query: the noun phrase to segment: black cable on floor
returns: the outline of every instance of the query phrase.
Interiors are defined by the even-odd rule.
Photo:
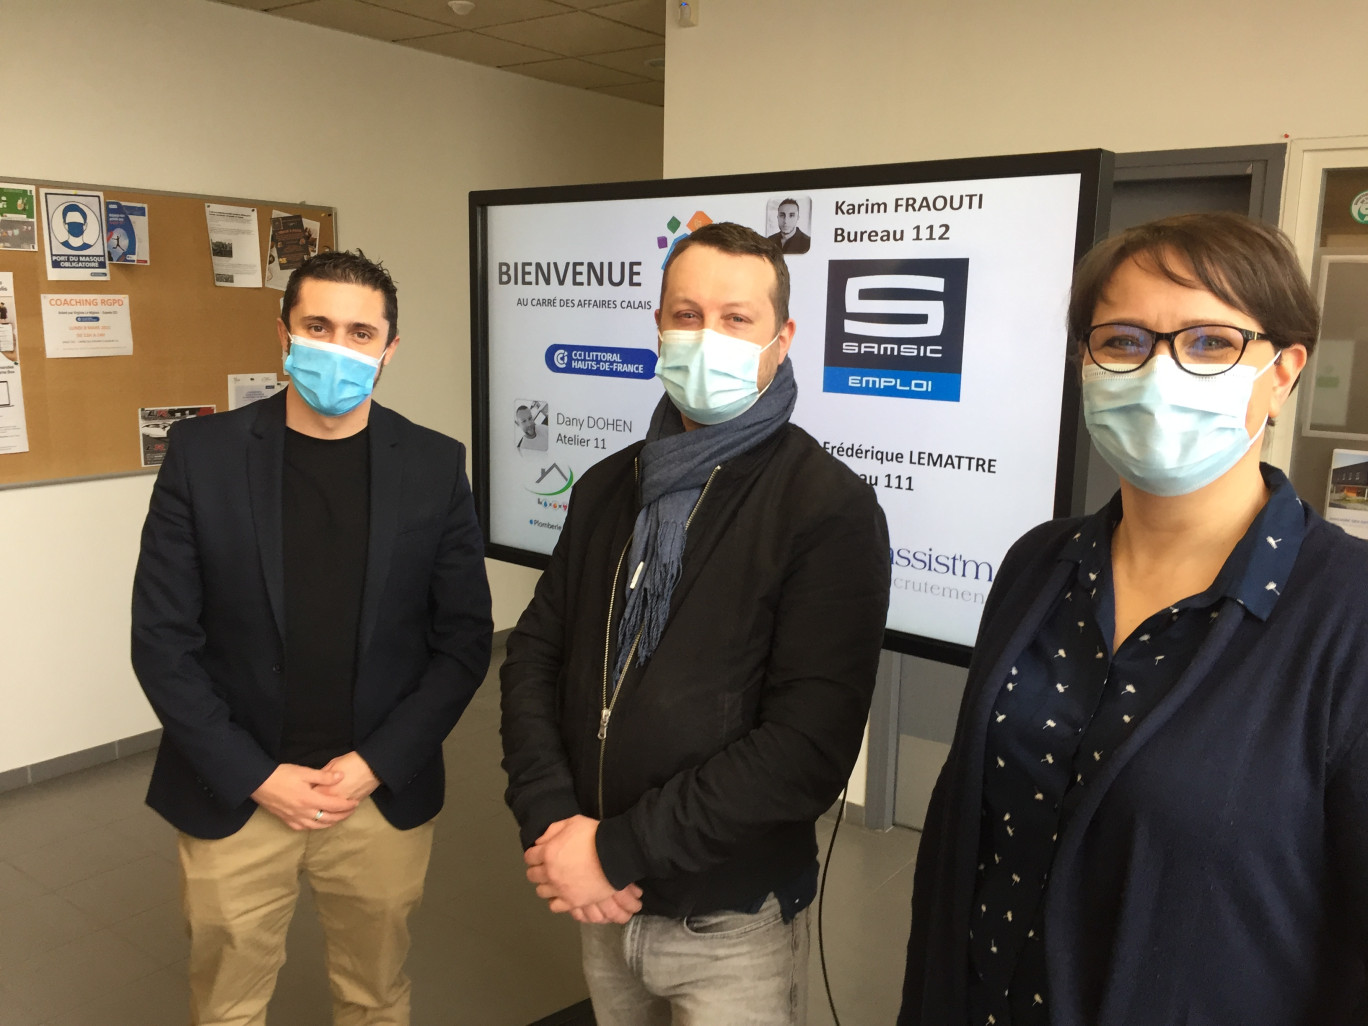
[[[838,829],[842,821],[846,805],[846,788],[840,794],[840,806],[833,828],[824,863],[818,897],[817,919],[819,948],[819,954],[824,984],[829,1006],[835,1026],[840,1026],[840,1021],[837,1014],[829,979],[825,955],[823,928],[823,912],[825,888],[829,872],[830,863]]]

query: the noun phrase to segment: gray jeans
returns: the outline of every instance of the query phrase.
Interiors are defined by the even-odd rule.
[[[806,1020],[807,968],[809,949],[808,909],[801,911],[791,923],[784,923],[777,900],[772,895],[758,913],[720,912],[679,919],[639,914],[625,925],[581,925],[583,966],[597,1023],[601,1026],[803,1026]]]

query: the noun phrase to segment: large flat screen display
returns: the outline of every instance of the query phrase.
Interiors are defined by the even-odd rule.
[[[654,375],[662,266],[675,243],[708,222],[735,221],[781,242],[791,277],[791,315],[797,326],[790,354],[799,390],[794,421],[874,488],[889,520],[892,580],[887,646],[954,662],[966,661],[990,585],[1009,545],[1035,523],[1070,511],[1079,396],[1068,366],[1064,317],[1073,265],[1091,243],[1110,189],[1111,156],[1101,150],[730,177],[471,193],[476,495],[491,557],[543,567],[560,533],[576,482],[595,462],[643,437],[663,389]]]

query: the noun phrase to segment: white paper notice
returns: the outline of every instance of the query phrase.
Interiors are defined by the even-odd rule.
[[[105,214],[106,207],[102,193],[40,189],[43,218],[43,234],[49,280],[107,280],[109,276],[106,251]]]
[[[23,399],[22,379],[19,364],[11,357],[17,355],[0,353],[0,454],[21,453],[29,450]]]
[[[131,356],[133,352],[129,297],[124,295],[85,294],[73,295],[44,295],[40,297],[46,354],[50,358],[113,356]]]
[[[229,390],[229,410],[233,410],[268,397],[285,385],[279,383],[275,374],[229,374],[228,378]]]
[[[16,352],[18,339],[16,310],[12,272],[0,272],[0,353],[11,354]]]
[[[18,361],[17,333],[12,272],[0,272],[0,454],[27,452],[29,448],[26,427],[21,373]]]
[[[261,249],[255,208],[205,203],[214,279],[217,286],[260,288],[262,283]]]

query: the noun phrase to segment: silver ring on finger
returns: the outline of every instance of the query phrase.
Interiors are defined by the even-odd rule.
[[[319,809],[314,818],[314,822],[321,821],[324,814],[323,810]]]

